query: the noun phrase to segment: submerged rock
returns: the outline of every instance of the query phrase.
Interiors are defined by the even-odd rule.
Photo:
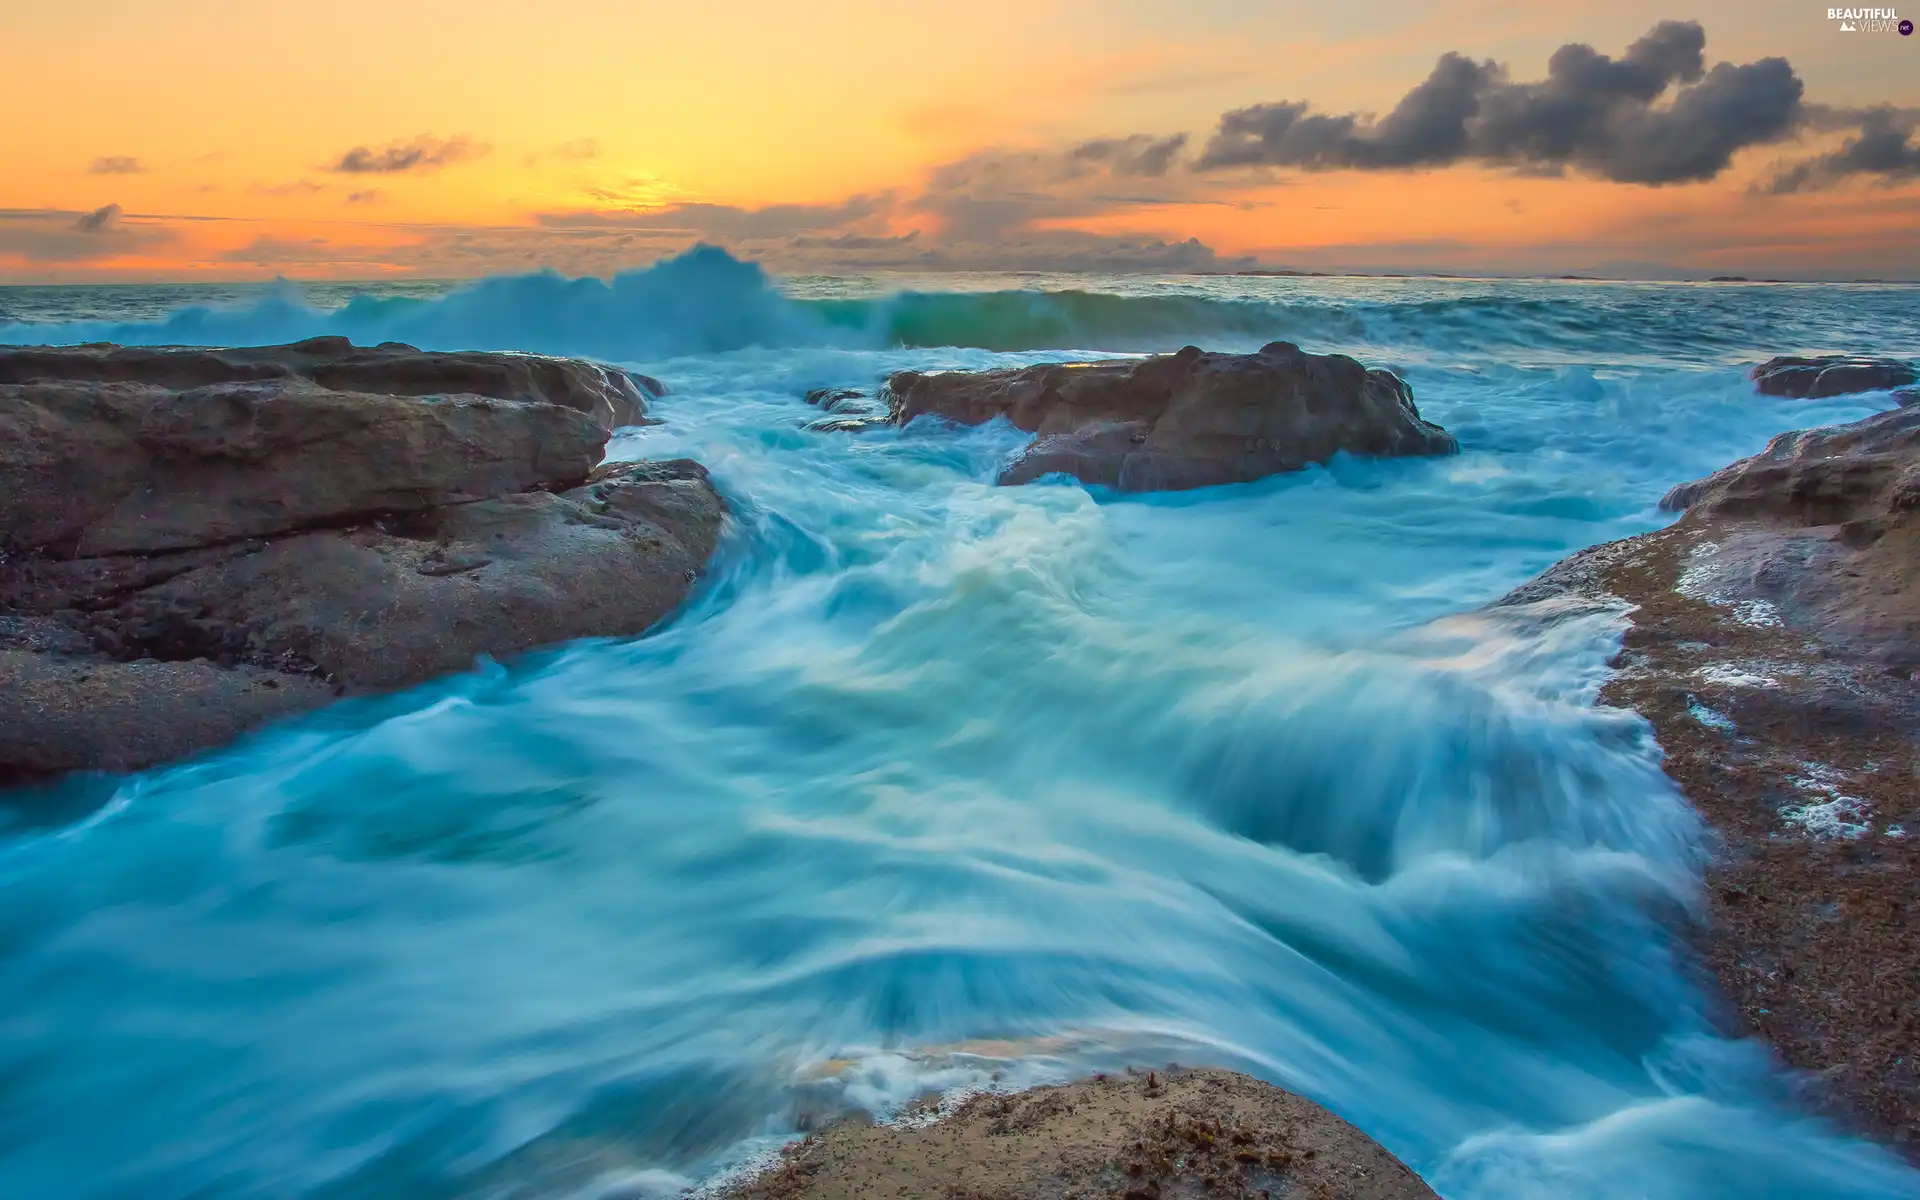
[[[600,371],[589,364],[506,355],[424,355],[390,344],[370,353],[324,340],[285,348],[124,352],[112,347],[0,351],[0,777],[143,767],[213,745],[265,720],[357,692],[402,687],[494,657],[579,637],[637,634],[676,608],[712,553],[726,509],[700,466],[687,460],[596,467],[609,432],[578,406]],[[444,395],[427,387],[431,377],[493,387],[504,395]],[[320,380],[394,383],[397,393],[335,391]]]
[[[943,1118],[883,1125],[850,1120],[792,1146],[768,1171],[721,1194],[724,1200],[824,1200],[845,1197],[994,1197],[998,1200],[1053,1200],[1062,1196],[1143,1197],[1209,1196],[1232,1200],[1287,1196],[1324,1196],[1355,1200],[1429,1200],[1435,1195],[1410,1169],[1363,1133],[1309,1100],[1240,1074],[1221,1069],[1172,1070],[1132,1073],[1008,1094],[979,1094]]]
[[[1056,471],[1128,492],[1187,489],[1253,480],[1327,461],[1339,452],[1382,457],[1455,453],[1458,442],[1442,428],[1421,418],[1404,380],[1344,356],[1307,354],[1291,343],[1275,342],[1252,354],[1209,353],[1190,346],[1175,354],[1132,361],[1056,364],[987,372],[895,373],[886,384],[891,416],[901,424],[925,414],[974,425],[1002,416],[1037,438],[999,477],[1002,484],[1024,483]]]
[[[1639,711],[1656,729],[1666,771],[1716,830],[1719,852],[1708,868],[1706,902],[1712,921],[1697,943],[1727,998],[1734,1031],[1766,1038],[1789,1064],[1812,1073],[1819,1105],[1920,1160],[1920,1078],[1911,1070],[1920,926],[1913,918],[1914,881],[1920,874],[1920,815],[1920,541],[1920,408],[1892,410],[1851,424],[1782,434],[1760,453],[1669,492],[1662,505],[1685,515],[1666,529],[1583,551],[1517,592],[1509,602],[1552,601],[1583,593],[1600,603],[1630,607],[1630,626],[1601,701]]]
[[[805,428],[815,432],[856,432],[889,424],[890,420],[885,408],[867,393],[852,388],[816,388],[804,393],[805,402],[837,416],[810,421]]]
[[[1903,389],[1920,382],[1920,370],[1903,360],[1832,355],[1809,357],[1787,356],[1774,357],[1753,369],[1752,376],[1761,394],[1797,399],[1817,399],[1849,394]],[[1904,405],[1920,400],[1920,392],[1899,396]]]

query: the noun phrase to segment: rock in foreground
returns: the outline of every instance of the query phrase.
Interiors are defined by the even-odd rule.
[[[307,385],[320,390],[393,396],[463,395],[561,406],[581,412],[604,431],[644,422],[645,390],[660,394],[658,381],[585,361],[507,352],[434,352],[394,342],[359,348],[343,337],[318,337],[286,345],[251,347],[125,347],[106,343],[77,346],[0,347],[0,385],[50,381],[141,384],[179,391],[219,384],[271,383],[289,391]]]
[[[853,1200],[870,1197],[992,1197],[996,1200],[1057,1200],[1068,1196],[1145,1198],[1203,1196],[1232,1200],[1288,1196],[1338,1197],[1342,1200],[1430,1200],[1435,1194],[1405,1166],[1360,1131],[1306,1099],[1231,1071],[1204,1069],[1105,1077],[1007,1095],[977,1095],[944,1120],[887,1125],[844,1123],[791,1147],[774,1168],[725,1194],[728,1200]]]
[[[1920,382],[1920,371],[1906,361],[1832,355],[1810,357],[1782,356],[1771,359],[1754,368],[1752,375],[1758,390],[1763,394],[1795,399],[1818,399],[1850,394],[1903,389]],[[1920,394],[1901,395],[1902,404],[1920,400]]]
[[[1663,503],[1686,514],[1667,529],[1590,549],[1565,561],[1508,599],[1518,601],[1585,595],[1632,605],[1631,623],[1601,701],[1639,711],[1657,730],[1667,773],[1720,834],[1720,852],[1706,873],[1708,915],[1698,946],[1729,1001],[1734,1029],[1766,1038],[1792,1066],[1814,1073],[1820,1105],[1920,1160],[1920,1075],[1912,1069],[1920,1037],[1920,928],[1914,900],[1920,875],[1920,559],[1920,408],[1889,411],[1856,423],[1780,435],[1763,452],[1671,492]]]
[[[1000,476],[1001,484],[1020,484],[1057,472],[1127,492],[1188,489],[1253,480],[1327,461],[1339,452],[1382,457],[1455,453],[1458,442],[1442,428],[1421,418],[1406,383],[1388,371],[1367,368],[1346,356],[1307,354],[1291,343],[1274,342],[1253,354],[1208,353],[1190,346],[1175,354],[1132,361],[1056,364],[987,372],[895,373],[886,384],[892,418],[901,424],[927,414],[970,425],[1003,416],[1037,437]]]
[[[427,355],[392,346],[364,352],[327,343],[237,350],[121,351],[111,347],[0,349],[0,781],[85,769],[135,770],[223,742],[262,722],[360,692],[404,687],[496,657],[575,638],[637,634],[675,609],[712,554],[726,509],[699,465],[685,460],[598,467],[609,432],[583,405],[606,372],[590,364],[477,354]],[[318,378],[377,390],[333,391]],[[453,391],[468,384],[500,395]]]

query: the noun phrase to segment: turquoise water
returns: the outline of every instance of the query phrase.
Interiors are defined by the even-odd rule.
[[[528,277],[440,295],[224,296],[227,307],[162,315],[97,294],[35,299],[34,323],[0,326],[0,340],[261,341],[313,335],[600,354],[664,379],[663,424],[619,436],[615,457],[689,454],[710,465],[734,512],[716,568],[672,623],[645,639],[586,642],[286,724],[178,767],[0,799],[0,1194],[67,1197],[655,1196],[695,1187],[839,1107],[887,1108],[932,1087],[1013,1086],[1133,1061],[1229,1064],[1309,1093],[1379,1138],[1449,1197],[1920,1195],[1914,1176],[1881,1152],[1793,1114],[1763,1048],[1720,1038],[1672,931],[1696,907],[1702,830],[1663,778],[1645,725],[1592,704],[1620,626],[1616,614],[1482,607],[1573,549],[1656,527],[1659,494],[1794,427],[1863,415],[1887,399],[1797,405],[1753,396],[1743,366],[1775,352],[1920,349],[1913,289],[1306,279],[768,279],[700,253],[609,284]],[[892,368],[1005,364],[1198,344],[1236,349],[1281,336],[1404,370],[1424,413],[1461,437],[1460,457],[1332,467],[1203,493],[1124,498],[1063,484],[997,490],[989,480],[1021,437],[1007,428],[807,432],[809,386],[870,386]]]

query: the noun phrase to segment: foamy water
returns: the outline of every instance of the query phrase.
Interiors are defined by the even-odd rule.
[[[1864,415],[1887,400],[1797,405],[1754,397],[1741,366],[1789,350],[1914,351],[1920,336],[1912,290],[1321,280],[802,280],[777,288],[738,263],[698,254],[613,283],[502,279],[444,297],[376,295],[318,310],[288,295],[128,324],[109,296],[33,297],[34,323],[0,326],[0,340],[269,341],[312,335],[598,354],[664,379],[663,425],[620,435],[615,456],[693,455],[710,466],[735,513],[715,570],[674,622],[648,638],[576,644],[396,696],[338,706],[172,769],[13,796],[0,867],[0,1194],[80,1197],[673,1195],[848,1105],[885,1112],[930,1088],[1009,1087],[1137,1061],[1228,1064],[1310,1094],[1369,1131],[1449,1197],[1914,1196],[1917,1179],[1882,1152],[1794,1114],[1763,1048],[1720,1038],[1671,932],[1696,905],[1702,836],[1637,717],[1592,707],[1622,620],[1612,611],[1480,608],[1573,549],[1655,527],[1658,496],[1793,427]],[[806,387],[868,386],[898,367],[981,366],[1198,344],[1239,349],[1280,336],[1404,369],[1424,413],[1461,437],[1460,457],[1332,467],[1203,493],[1122,498],[1064,483],[1000,490],[989,481],[1021,436],[1004,427],[810,433]]]

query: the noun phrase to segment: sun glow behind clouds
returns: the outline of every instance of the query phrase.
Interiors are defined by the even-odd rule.
[[[1687,188],[1631,189],[1580,176],[1547,181],[1473,166],[1418,172],[1195,174],[1187,170],[1225,111],[1295,99],[1326,113],[1387,113],[1448,49],[1509,64],[1514,80],[1537,80],[1556,46],[1580,39],[1613,56],[1671,12],[1653,3],[1538,5],[1494,12],[1469,0],[1381,0],[1361,22],[1304,5],[985,0],[966,9],[824,0],[798,19],[788,5],[752,0],[717,10],[659,3],[555,0],[535,23],[503,0],[262,6],[223,0],[168,6],[16,0],[0,16],[0,106],[39,116],[0,129],[0,279],[486,272],[546,263],[602,273],[705,237],[731,242],[779,267],[1078,263],[1100,237],[1178,246],[1196,238],[1224,263],[1250,253],[1273,265],[1416,265],[1558,270],[1620,257],[1723,264],[1749,274],[1820,265],[1858,274],[1916,227],[1910,182],[1756,206],[1747,189],[1784,151],[1746,149],[1728,174]],[[1848,43],[1792,2],[1703,6],[1708,63],[1785,55],[1824,105],[1920,104],[1911,46]],[[1072,147],[1136,135],[1148,150],[1184,132],[1179,162],[1155,174],[1130,168],[1138,154],[1074,159]],[[125,215],[100,238],[78,238],[73,221],[112,203]],[[1027,164],[1025,181],[980,175],[987,162]],[[1191,254],[1129,263],[1210,265]]]

